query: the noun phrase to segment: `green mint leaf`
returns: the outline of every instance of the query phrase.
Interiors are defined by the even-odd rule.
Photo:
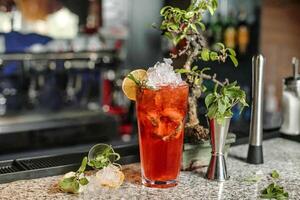
[[[72,186],[74,190],[75,191],[77,191],[74,193],[78,193],[79,191],[80,185],[78,181],[75,181],[71,184],[74,186]]]
[[[202,82],[200,78],[195,78],[194,83],[194,85],[201,85]]]
[[[219,42],[215,44],[221,48],[221,49],[225,49],[225,45],[222,43]]]
[[[179,29],[179,26],[175,24],[169,24],[168,27],[169,28],[175,31]]]
[[[210,57],[209,54],[210,51],[208,49],[204,48],[201,52],[201,57],[203,61],[208,61]]]
[[[186,15],[184,15],[186,19],[187,17],[188,19],[193,17],[195,13],[191,11],[188,12],[184,14]]]
[[[207,88],[204,84],[201,84],[201,91],[204,92],[208,89]]]
[[[218,115],[216,115],[218,109],[217,104],[213,103],[208,107],[208,110],[207,115],[209,119],[213,119],[214,118]]]
[[[197,28],[195,24],[191,24],[190,26],[194,32],[199,33]]]
[[[199,22],[195,23],[199,26],[202,31],[205,31],[206,29],[205,25],[203,23]]]
[[[283,200],[287,199],[289,195],[288,192],[284,191],[284,189],[283,187],[278,185],[274,183],[270,183],[266,188],[261,191],[261,193],[260,197],[266,199],[266,198],[269,199],[273,198],[279,200]]]
[[[175,72],[181,74],[189,73],[190,71],[190,70],[182,68],[180,69],[176,69]]]
[[[194,66],[192,69],[192,71],[196,71],[198,68],[198,66]]]
[[[70,193],[78,193],[79,189],[79,185],[77,181],[76,178],[77,177],[69,177],[71,178],[66,178],[59,181],[59,187],[62,191]],[[77,185],[77,183],[78,184],[78,188]]]
[[[275,179],[278,179],[279,177],[279,172],[278,174],[277,170],[273,170],[271,174],[271,177]]]
[[[229,55],[229,56],[235,67],[239,66],[238,65],[238,62],[235,56],[231,55]]]
[[[214,9],[209,5],[207,5],[207,9],[208,9],[211,15],[215,14],[214,13]]]
[[[111,145],[107,145],[101,144],[103,145],[98,145],[98,147],[93,154],[93,158],[90,158],[88,165],[92,167],[97,169],[101,169],[109,165],[109,164],[113,164],[116,161],[120,159],[120,155],[114,151]]]
[[[187,36],[185,35],[182,35],[178,36],[174,38],[173,39],[172,41],[175,47],[182,39],[183,39]]]
[[[235,57],[236,57],[236,52],[231,48],[227,48],[227,50],[229,53],[231,55]]]
[[[222,99],[218,99],[218,112],[223,115],[224,115],[225,111],[226,111],[227,107]]]
[[[207,108],[208,112],[207,115],[211,120],[212,118],[216,119],[219,124],[223,123],[225,119],[225,117],[232,117],[233,114],[231,110],[237,104],[239,104],[241,108],[248,105],[245,100],[246,99],[246,95],[244,91],[240,89],[240,87],[236,85],[238,83],[234,82],[229,84],[225,84],[225,86],[220,86],[219,90],[218,88],[219,84],[215,84],[214,92],[211,93],[206,96],[205,100],[205,104]]]
[[[218,0],[212,0],[212,6],[214,10],[217,9],[218,5]]]
[[[171,40],[173,39],[173,37],[171,33],[166,31],[165,33],[164,31],[164,36]]]
[[[89,183],[88,179],[84,177],[84,178],[79,179],[80,186],[81,185],[87,185]]]
[[[80,168],[78,170],[79,173],[83,173],[85,171],[87,163],[87,157],[84,157],[81,164]]]
[[[210,59],[213,61],[215,61],[219,59],[218,57],[218,53],[214,52],[210,52]]]
[[[170,6],[167,6],[163,7],[160,11],[160,15],[164,15],[165,13],[168,9],[172,9],[172,7]]]
[[[273,198],[273,195],[269,194],[262,194],[261,193],[260,198],[265,199],[269,199]]]

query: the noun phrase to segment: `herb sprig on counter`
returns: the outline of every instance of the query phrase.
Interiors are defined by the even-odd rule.
[[[96,154],[93,159],[88,161],[88,164],[89,166],[97,169],[101,169],[111,164],[115,165],[119,167],[121,166],[117,163],[114,163],[120,159],[120,155],[114,151],[114,149],[109,145],[103,145],[100,152],[94,153]]]
[[[86,168],[87,162],[87,157],[83,157],[85,158],[83,159],[80,167],[76,172],[70,172],[65,175],[63,179],[60,180],[59,185],[60,189],[65,192],[72,193],[78,193],[81,185],[82,186],[86,185],[89,183],[88,179],[84,176],[84,172]]]
[[[279,200],[283,200],[288,198],[289,196],[288,192],[286,192],[282,186],[280,186],[273,182],[268,186],[261,192],[261,196],[260,197],[264,199],[271,199],[273,198]]]
[[[244,179],[245,182],[255,183],[260,181],[262,178],[261,176],[255,175],[256,176],[251,176]]]
[[[289,195],[288,192],[285,191],[283,187],[279,185],[274,182],[270,184],[265,188],[261,192],[260,198],[267,199],[271,199],[273,198],[277,200],[283,200],[288,199]],[[278,179],[280,176],[277,170],[273,170],[270,175],[273,179]]]
[[[278,179],[279,177],[279,172],[278,174],[277,170],[273,170],[271,174],[271,177],[274,179]]]
[[[99,144],[98,147],[103,150],[95,152],[95,154],[94,158],[90,159],[89,161],[87,157],[84,157],[79,168],[76,172],[70,172],[64,175],[64,177],[60,180],[58,184],[60,189],[64,192],[71,193],[79,193],[80,189],[81,186],[85,186],[89,183],[88,179],[85,177],[84,173],[86,169],[87,165],[96,169],[102,169],[107,166],[111,164],[121,167],[118,163],[114,162],[120,159],[120,155],[114,151],[114,149],[109,145],[103,144]]]

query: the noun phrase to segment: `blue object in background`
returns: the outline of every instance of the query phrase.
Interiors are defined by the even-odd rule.
[[[17,32],[12,32],[4,34],[5,42],[5,53],[18,53],[25,52],[26,49],[35,44],[45,44],[52,40],[52,38],[45,36],[39,35],[34,33],[26,34],[21,33]]]
[[[52,40],[52,38],[32,33],[28,34],[25,34],[17,32],[12,32],[3,34],[0,35],[4,36],[5,42],[5,52],[3,53],[21,53],[26,51],[26,49],[35,44],[45,44]],[[6,62],[3,68],[2,72],[4,76],[8,76],[16,74],[18,74],[22,64],[21,62],[13,61],[8,61],[10,62]]]
[[[63,91],[61,91],[58,85],[58,80],[56,75],[54,72],[50,72],[46,78],[44,86],[41,90],[39,99],[40,101],[41,107],[45,108],[47,110],[58,110],[62,108],[63,104]]]

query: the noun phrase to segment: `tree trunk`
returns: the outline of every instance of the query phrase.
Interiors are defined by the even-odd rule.
[[[200,88],[196,88],[192,87],[190,90],[188,100],[188,113],[187,122],[185,126],[185,139],[187,142],[196,143],[200,141],[208,140],[209,138],[209,131],[199,124],[199,121],[197,111],[197,105],[198,107],[197,100],[201,95],[201,91]]]
[[[197,113],[197,98],[194,94],[192,90],[189,94],[188,101],[188,121],[186,125],[186,126],[191,127],[189,126],[194,126],[200,123],[199,122],[199,121]]]

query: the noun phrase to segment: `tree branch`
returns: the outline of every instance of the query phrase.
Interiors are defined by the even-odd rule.
[[[186,69],[190,69],[192,64],[194,61],[195,57],[199,54],[199,50],[201,49],[201,45],[200,45],[196,42],[196,38],[197,37],[193,36],[189,39],[187,39],[190,43],[190,45],[194,46],[194,49],[191,54],[189,54],[187,59],[184,65],[185,70]]]
[[[213,75],[213,76],[203,73],[201,73],[200,76],[200,78],[210,80],[219,85],[222,86],[226,85],[228,83],[228,79],[225,79],[225,81],[223,83],[217,80],[216,78],[216,74]]]

